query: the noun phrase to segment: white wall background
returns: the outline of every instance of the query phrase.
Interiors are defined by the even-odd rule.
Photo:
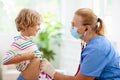
[[[120,1],[120,0],[112,0],[112,27],[111,34],[111,38],[115,43],[120,54],[120,3],[119,5]]]

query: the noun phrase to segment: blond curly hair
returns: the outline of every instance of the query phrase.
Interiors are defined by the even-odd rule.
[[[25,8],[21,10],[15,20],[17,30],[19,31],[23,30],[24,32],[25,28],[32,27],[38,25],[40,25],[42,21],[42,17],[41,16],[37,11],[31,9],[27,9]]]

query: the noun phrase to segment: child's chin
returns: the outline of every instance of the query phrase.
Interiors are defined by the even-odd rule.
[[[32,34],[34,35],[30,35],[32,36],[36,36],[36,34]]]

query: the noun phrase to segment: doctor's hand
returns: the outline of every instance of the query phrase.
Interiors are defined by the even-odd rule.
[[[53,79],[54,77],[55,72],[55,68],[50,64],[51,63],[47,61],[49,60],[43,59],[42,62],[41,66],[41,70],[42,70],[47,74]]]

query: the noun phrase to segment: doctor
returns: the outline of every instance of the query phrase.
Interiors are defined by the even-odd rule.
[[[76,39],[80,39],[83,40],[80,45],[82,46],[81,59],[80,64],[80,68],[77,73],[76,76],[70,76],[62,74],[56,71],[55,70],[53,66],[46,60],[43,60],[42,64],[41,65],[41,69],[46,72],[46,73],[52,77],[52,79],[57,80],[120,80],[120,74],[119,57],[117,51],[116,51],[111,43],[104,35],[104,27],[102,19],[98,18],[91,9],[87,8],[80,8],[82,9],[78,9],[75,13],[72,21],[72,25],[71,32],[72,36],[76,38]]]

